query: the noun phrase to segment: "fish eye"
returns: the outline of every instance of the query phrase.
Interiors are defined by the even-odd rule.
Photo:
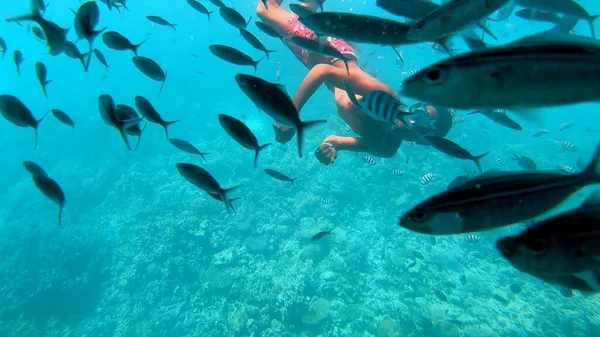
[[[436,84],[440,82],[441,82],[442,77],[443,73],[443,69],[436,67],[437,68],[430,69],[425,75],[425,80],[430,84]]]
[[[425,23],[424,22],[421,22],[417,23],[416,27],[415,25],[416,30],[421,31],[424,29],[425,25]]]
[[[533,252],[534,254],[539,255],[545,253],[548,249],[549,244],[547,240],[543,239],[537,239],[532,242],[531,242],[529,246]]]
[[[424,223],[427,218],[427,214],[425,211],[421,210],[417,210],[413,212],[412,212],[411,216],[412,220],[422,223],[423,221]]]

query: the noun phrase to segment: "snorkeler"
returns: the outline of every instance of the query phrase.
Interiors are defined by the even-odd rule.
[[[341,39],[327,38],[328,43],[349,59],[349,75],[343,60],[306,51],[285,39],[286,36],[301,36],[305,38],[316,39],[315,33],[299,22],[296,14],[284,10],[280,5],[282,0],[268,0],[268,9],[259,0],[256,11],[260,19],[283,37],[283,42],[310,71],[301,84],[293,100],[299,111],[323,83],[334,92],[338,114],[360,138],[332,135],[328,136],[316,150],[315,155],[321,163],[328,165],[334,162],[339,151],[365,152],[375,156],[387,158],[394,156],[403,141],[421,142],[424,135],[445,136],[452,126],[452,117],[449,109],[435,107],[430,105],[418,104],[410,108],[415,114],[415,118],[411,120],[411,126],[407,127],[399,121],[392,125],[371,118],[358,106],[352,104],[342,82],[346,81],[354,90],[358,99],[374,90],[381,90],[398,99],[398,95],[389,86],[365,72],[358,66],[356,53],[353,47]],[[277,141],[282,144],[291,140],[295,133],[294,129],[274,123],[274,128]],[[315,2],[302,4],[309,10],[314,11],[316,6]]]

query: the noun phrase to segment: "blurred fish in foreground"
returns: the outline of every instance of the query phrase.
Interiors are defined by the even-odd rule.
[[[500,239],[497,244],[497,248],[504,257],[517,269],[546,281],[582,291],[600,291],[600,227],[600,192],[596,191],[578,208],[537,223],[519,235]]]
[[[493,172],[485,173],[454,188],[440,193],[424,201],[401,216],[399,225],[410,230],[425,234],[441,235],[466,233],[486,230],[507,225],[534,218],[556,207],[575,192],[588,185],[600,183],[600,144],[596,150],[589,166],[582,173],[570,174],[559,173],[555,171],[518,173],[514,172]]]

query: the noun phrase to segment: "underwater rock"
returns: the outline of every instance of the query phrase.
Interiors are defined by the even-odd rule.
[[[309,309],[309,313],[302,316],[302,321],[307,324],[317,324],[328,315],[329,309],[329,301],[324,299],[320,298],[313,301],[310,305]]]
[[[377,331],[377,337],[397,337],[401,336],[401,328],[399,324],[393,320],[387,319],[380,322]]]

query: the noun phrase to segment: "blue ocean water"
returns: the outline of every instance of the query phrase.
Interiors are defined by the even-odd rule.
[[[469,244],[463,235],[438,237],[434,245],[429,237],[399,228],[398,217],[425,198],[444,190],[450,181],[475,165],[451,158],[425,146],[403,144],[396,156],[366,164],[361,155],[341,151],[334,165],[323,166],[312,153],[328,135],[353,136],[339,116],[331,92],[322,87],[302,110],[303,120],[328,119],[326,124],[305,131],[304,158],[298,158],[295,141],[282,145],[273,140],[272,120],[243,95],[234,80],[234,74],[253,72],[221,61],[208,52],[209,43],[234,45],[258,60],[264,54],[254,50],[215,12],[209,21],[183,1],[128,1],[129,11],[111,11],[100,2],[100,26],[122,33],[134,43],[145,41],[138,54],[156,60],[168,73],[164,89],[159,96],[160,84],[145,77],[131,63],[132,52],[108,50],[99,37],[95,44],[108,59],[108,71],[94,58],[86,74],[77,60],[49,55],[46,47],[27,31],[28,24],[0,23],[0,34],[7,42],[9,51],[0,63],[0,93],[18,96],[39,119],[50,109],[63,109],[77,122],[74,132],[49,115],[40,125],[38,149],[33,151],[34,131],[0,121],[0,225],[0,336],[529,336],[597,336],[600,332],[599,298],[576,293],[566,299],[557,288],[513,269],[495,250],[495,240],[514,229],[503,228],[478,234],[481,240]],[[482,117],[456,111],[465,121],[454,125],[448,136],[476,154],[492,151],[481,163],[485,169],[519,170],[512,153],[533,158],[542,169],[556,169],[558,165],[576,166],[578,159],[589,160],[597,144],[600,125],[596,103],[546,110],[534,121],[511,115],[523,125],[524,131],[510,131]],[[180,151],[167,142],[161,126],[149,123],[136,152],[127,151],[117,131],[103,123],[98,112],[98,96],[109,93],[117,103],[132,105],[137,94],[149,99],[166,120],[181,119],[169,128],[170,136],[188,140],[207,155],[208,162]],[[398,63],[391,48],[360,44],[359,63],[396,90],[411,73],[446,57],[426,43],[401,48],[406,63]],[[258,65],[257,76],[281,83],[293,94],[308,71],[279,40],[270,38],[249,26],[274,53]],[[174,164],[190,162],[206,168],[225,187],[244,184],[235,194],[243,199],[233,202],[238,214],[228,214],[223,204],[208,197],[181,177]],[[221,129],[216,116],[223,113],[242,119],[263,143],[274,142],[259,158],[259,169],[252,168],[253,152],[240,147]],[[64,190],[67,199],[61,228],[56,226],[57,206],[39,193],[21,162],[28,159],[42,165]],[[488,23],[493,30],[503,43],[552,27],[511,17],[508,21]],[[44,16],[64,27],[72,27],[77,0],[52,0]],[[325,9],[390,17],[371,1],[328,1]],[[48,101],[43,95],[33,67],[41,60],[49,69]],[[28,1],[3,1],[1,14],[12,16],[30,11]],[[254,22],[256,2],[245,0],[225,1]],[[296,179],[295,187],[267,176],[262,168],[277,169]],[[554,212],[576,207],[591,190],[585,188]],[[177,25],[177,30],[152,24],[145,15],[159,15]],[[25,58],[18,78],[11,55],[18,48]],[[588,0],[580,2],[593,14],[600,13],[600,5]],[[310,241],[313,234],[334,228],[332,234],[318,241]],[[571,141],[579,151],[564,151],[558,142]],[[589,37],[588,24],[580,21],[575,31]],[[423,186],[420,178],[430,172],[435,178]],[[549,132],[538,139],[530,134],[539,128]],[[575,126],[561,132],[560,124],[570,120]],[[444,293],[448,300],[440,300],[433,288]],[[86,51],[87,44],[80,40],[79,47]],[[209,11],[217,8],[206,0]]]

